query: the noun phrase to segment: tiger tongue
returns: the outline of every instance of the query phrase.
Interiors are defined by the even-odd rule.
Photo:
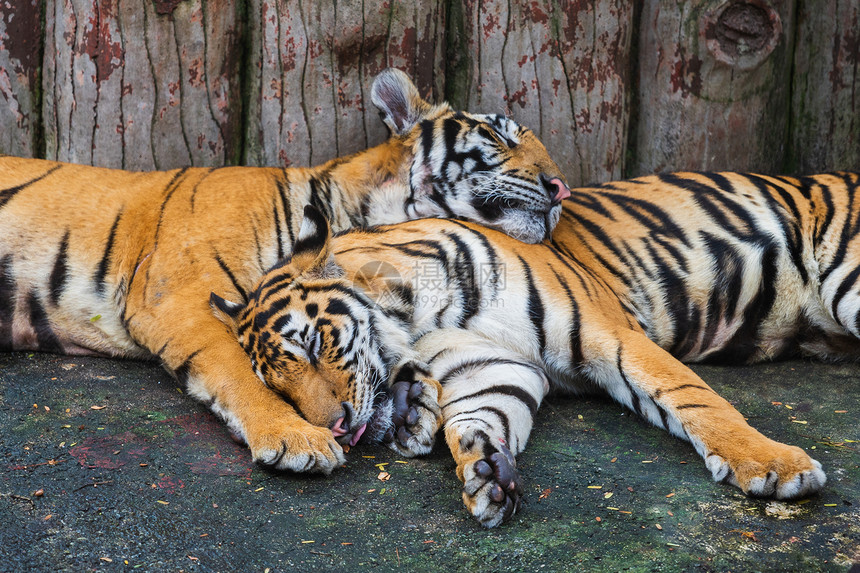
[[[368,424],[364,424],[357,429],[349,443],[351,447],[356,445],[363,434]]]

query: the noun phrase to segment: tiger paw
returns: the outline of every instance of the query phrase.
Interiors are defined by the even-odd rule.
[[[279,432],[272,431],[273,424],[267,424],[266,432],[253,436],[246,436],[254,461],[264,466],[280,470],[329,474],[337,467],[345,463],[345,457],[341,445],[337,443],[331,430],[327,428],[317,427],[303,421],[302,424],[290,423]]]
[[[777,499],[793,499],[814,493],[821,489],[826,481],[826,477],[818,461],[810,457],[800,448],[768,440],[762,447],[744,448],[742,454],[731,456],[730,460],[716,454],[707,455],[706,464],[716,481],[737,486],[747,495],[755,497],[773,497]]]
[[[516,467],[516,462],[510,450],[503,445],[499,445],[497,451],[466,466],[462,473],[464,479],[463,498],[466,507],[479,521],[484,526],[490,528],[508,520],[518,511],[523,492],[522,482]]]
[[[391,388],[393,405],[392,426],[385,440],[389,442],[390,447],[402,455],[410,457],[429,453],[433,447],[436,435],[442,421],[441,410],[438,401],[441,391],[439,383],[429,378],[416,379],[410,375],[406,380],[400,379]]]

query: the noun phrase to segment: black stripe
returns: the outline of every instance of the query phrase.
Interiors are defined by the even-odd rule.
[[[831,224],[834,218],[834,210],[833,199],[830,187],[818,182],[810,179],[809,183],[817,183],[820,190],[825,209],[825,213],[819,213],[816,218],[816,228],[813,243],[813,251],[817,253],[817,248],[821,243]]]
[[[0,208],[1,208],[16,195],[16,194],[30,186],[44,179],[62,167],[62,165],[56,165],[51,168],[41,175],[22,184],[9,188],[0,191]]]
[[[13,350],[13,322],[16,304],[16,298],[15,294],[16,288],[14,277],[12,273],[12,254],[6,254],[0,261],[0,351],[9,351]]]
[[[110,230],[103,254],[97,269],[93,276],[93,281],[95,285],[95,290],[99,295],[103,295],[106,287],[105,277],[106,277],[112,256],[118,226],[123,215],[122,209],[117,215]]]
[[[283,180],[278,182],[277,186],[289,238],[291,246],[295,240],[292,216],[292,206],[290,199],[292,196],[292,186],[287,169],[282,169]],[[279,241],[280,239],[280,231],[279,233]]]
[[[570,304],[569,339],[570,365],[574,369],[584,361],[580,333],[581,319],[579,306],[566,280],[553,269],[552,270],[555,276],[567,296],[567,300]]]
[[[655,391],[654,396],[655,398],[659,398],[663,394],[689,388],[694,388],[708,391],[712,391],[711,389],[705,386],[694,384],[686,383],[673,388],[667,390],[659,389]]]
[[[192,214],[195,212],[196,195],[198,191],[199,187],[207,177],[212,174],[216,170],[221,168],[215,167],[210,167],[207,172],[203,177],[199,178],[197,182],[195,183],[191,192],[190,201],[190,210]]]
[[[777,218],[788,246],[790,256],[804,284],[808,283],[808,274],[802,259],[803,245],[803,240],[800,228],[801,215],[791,194],[782,188],[774,185],[757,175],[749,174],[747,178],[756,185],[763,197],[767,200],[772,211]],[[774,190],[781,196],[792,216],[788,219],[784,214],[785,210],[773,197],[769,190]]]
[[[157,237],[159,233],[166,206],[172,196],[178,188],[183,175],[187,172],[188,168],[184,166],[184,168],[177,170],[165,188],[165,194],[160,207],[159,221],[158,222],[155,235]]]
[[[221,268],[228,276],[232,283],[234,287],[241,296],[244,302],[248,300],[246,291],[240,286],[236,278],[236,277],[226,264],[221,258],[219,254],[215,252],[215,259]]]
[[[502,394],[517,399],[527,407],[531,415],[534,416],[538,408],[538,403],[535,398],[520,386],[510,385],[496,385],[465,395],[459,396],[455,399],[450,401],[446,404],[446,408],[455,403],[479,397]]]
[[[309,204],[314,207],[328,219],[332,220],[332,209],[330,203],[330,193],[326,182],[311,176],[308,182],[310,187],[310,191]]]
[[[497,417],[501,423],[504,432],[506,443],[511,444],[510,423],[507,413],[497,408],[489,406],[483,406],[473,410],[458,412],[451,417],[452,421],[459,423],[470,421],[475,421],[482,422],[492,429],[492,424],[486,420],[477,417],[465,418],[461,418],[461,416],[473,415],[482,412],[487,412],[491,413]]]
[[[631,395],[632,408],[636,414],[642,417],[642,413],[640,399],[632,384],[624,372],[622,365],[622,347],[619,345],[617,352],[617,369],[624,383]]]
[[[770,244],[761,252],[762,268],[758,292],[745,308],[741,325],[722,350],[706,357],[705,362],[712,362],[717,363],[726,362],[737,364],[746,362],[757,350],[757,332],[761,323],[769,314],[776,299],[776,292],[777,262],[779,246],[775,244]]]
[[[717,189],[694,180],[685,178],[676,173],[665,173],[656,176],[663,182],[692,192],[690,197],[721,226],[739,237],[748,237],[756,228],[755,220],[745,209],[733,201],[729,200],[729,196],[734,190],[732,185],[723,175],[716,173],[699,173],[700,176],[709,178],[713,182]],[[740,228],[729,219],[728,214],[732,215],[741,222],[745,228]]]
[[[490,287],[492,290],[489,296],[490,300],[494,301],[497,299],[499,291],[504,287],[506,283],[504,275],[505,269],[505,264],[500,258],[496,249],[487,238],[485,233],[479,231],[459,221],[453,220],[449,222],[459,226],[471,233],[482,244],[487,261],[485,264],[489,267],[490,271],[486,281],[483,276],[479,276],[476,288],[483,292],[485,287]]]
[[[614,214],[605,208],[601,201],[599,196],[592,190],[575,189],[571,191],[571,195],[569,199],[563,203],[563,214],[569,211],[573,214],[573,205],[577,205],[593,212],[603,217],[612,221],[616,220]]]
[[[612,201],[615,205],[653,233],[657,233],[679,239],[686,247],[690,245],[683,228],[676,224],[671,216],[665,211],[653,203],[632,197],[613,193],[605,193],[601,195]]]
[[[682,404],[684,405],[680,405],[673,407],[677,410],[686,409],[705,408],[709,408],[712,406],[705,404]]]
[[[61,242],[49,280],[50,300],[53,305],[56,305],[65,287],[67,276],[67,254],[70,231],[67,229]]]
[[[145,247],[142,247],[135,260],[131,276],[128,282],[128,285],[126,290],[127,294],[132,292],[133,285],[138,275],[138,270],[145,257],[143,255]],[[122,312],[122,317],[123,324],[127,330],[131,319],[134,315],[130,316],[126,316],[127,306],[126,301],[126,297],[123,297],[124,305]]]
[[[275,235],[277,247],[277,257],[278,261],[284,260],[285,254],[283,242],[281,235],[280,221],[277,206],[273,200],[272,213],[275,229],[274,235]]]
[[[174,375],[183,386],[187,386],[191,371],[193,358],[202,351],[200,349],[196,350],[187,357],[179,367],[173,370]]]
[[[621,270],[604,257],[592,247],[593,241],[583,240],[578,228],[580,228],[589,233],[597,239],[596,243],[602,246],[611,252],[614,257],[623,260],[623,253],[610,238],[608,234],[597,224],[574,213],[570,213],[570,218],[572,222],[569,227],[600,264],[604,268],[608,271],[626,287],[631,288],[630,280],[626,273]]]
[[[669,430],[669,423],[668,419],[669,417],[667,412],[660,404],[655,401],[654,403],[660,415],[662,427],[667,430]]]
[[[482,358],[463,361],[452,367],[444,374],[436,379],[443,385],[455,376],[461,375],[470,369],[501,365],[508,365],[522,367],[542,376],[544,375],[544,371],[532,364],[511,359],[497,358]],[[443,351],[440,351],[427,362],[432,363]]]
[[[842,228],[836,250],[832,261],[828,267],[822,271],[820,281],[822,284],[829,277],[830,273],[841,265],[847,253],[849,244],[856,235],[853,231],[850,219],[855,211],[855,192],[857,188],[851,186],[847,186],[847,205],[844,210],[844,219]]]
[[[49,352],[62,353],[63,349],[52,328],[46,312],[43,306],[37,297],[35,292],[31,291],[28,296],[28,303],[30,318],[30,322],[36,334],[38,349],[44,351]]]
[[[457,328],[466,328],[469,320],[477,314],[481,303],[481,290],[479,282],[482,278],[477,275],[471,250],[462,239],[453,233],[446,232],[445,234],[454,244],[456,248],[453,269],[456,279],[456,284],[459,288],[462,304],[462,309]]]
[[[544,320],[545,316],[544,307],[539,291],[536,287],[530,267],[521,256],[517,255],[523,269],[526,280],[528,293],[527,307],[529,316],[536,336],[537,337],[541,355],[545,354],[546,346],[546,334],[544,330]]]
[[[591,283],[585,280],[583,272],[587,273],[592,279],[602,282],[599,278],[594,276],[593,272],[587,268],[575,257],[574,253],[569,253],[565,248],[565,246],[560,244],[553,240],[550,245],[550,250],[557,260],[576,276],[587,297],[591,298],[594,293]]]
[[[835,320],[840,323],[844,327],[848,326],[842,323],[837,314],[839,304],[846,294],[854,287],[858,277],[860,274],[860,265],[858,265],[847,275],[839,285],[832,301],[831,306],[831,313]]]

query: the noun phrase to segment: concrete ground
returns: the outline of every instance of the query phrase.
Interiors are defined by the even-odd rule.
[[[272,473],[252,465],[247,451],[234,443],[220,423],[154,364],[33,354],[5,354],[0,359],[0,571],[326,571],[579,571],[860,571],[860,366],[794,362],[743,368],[696,367],[697,371],[770,437],[806,448],[824,465],[829,480],[822,494],[790,503],[746,498],[732,487],[715,484],[691,447],[635,418],[610,401],[595,399],[553,399],[543,406],[528,449],[518,458],[526,489],[526,505],[510,524],[484,531],[463,509],[453,463],[443,443],[427,459],[405,460],[381,447],[353,448],[346,466],[327,478]],[[391,478],[380,481],[381,467]]]

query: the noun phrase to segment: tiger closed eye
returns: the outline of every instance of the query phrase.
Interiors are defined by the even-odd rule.
[[[304,345],[307,351],[308,357],[313,360],[317,358],[320,353],[322,345],[322,335],[318,330],[313,330],[309,335],[307,340]]]

